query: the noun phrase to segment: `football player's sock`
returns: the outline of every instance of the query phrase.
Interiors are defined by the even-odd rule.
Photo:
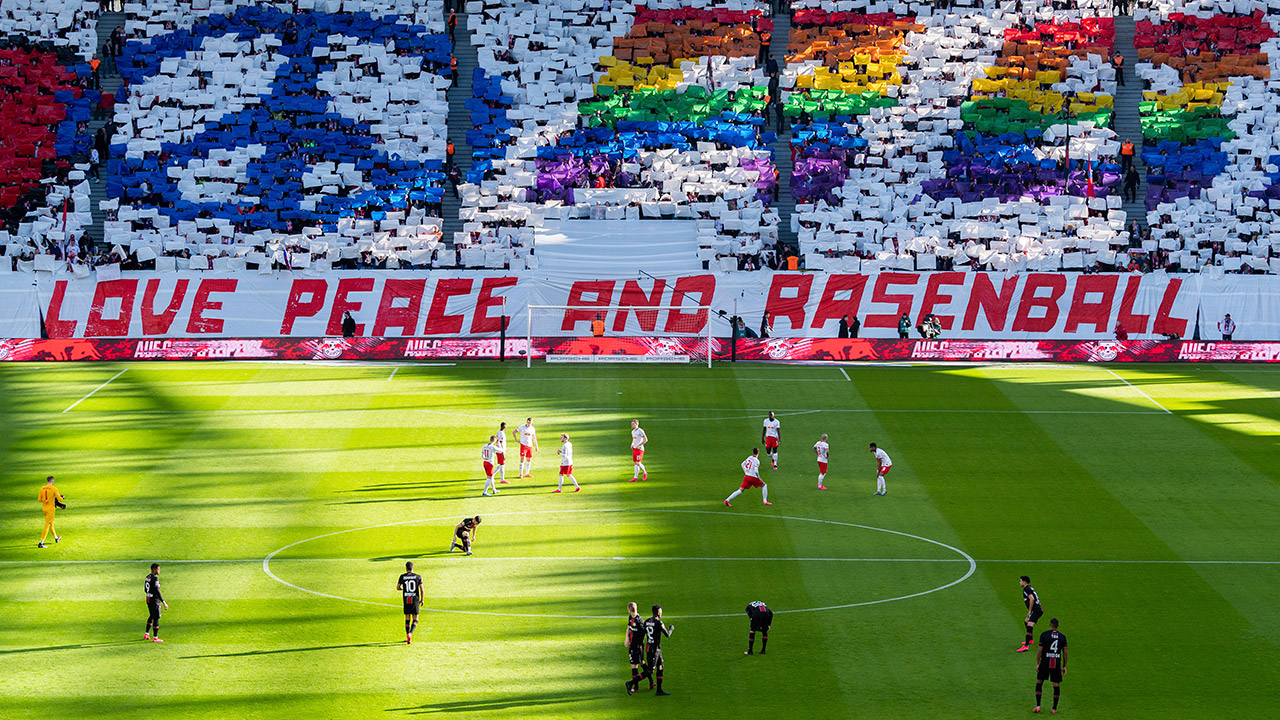
[[[500,475],[499,479],[505,482],[505,465],[499,465],[498,468]]]
[[[1035,695],[1036,707],[1039,707],[1041,705],[1042,691],[1043,682],[1037,682],[1035,688]]]
[[[823,480],[825,476],[825,473],[820,473],[818,477],[818,484],[821,485]]]
[[[631,679],[630,683],[638,689],[641,677],[638,668],[632,668],[631,673]]]
[[[726,502],[730,501],[742,494],[742,489],[738,489],[733,492],[727,499],[726,497]]]
[[[761,652],[763,655],[766,651],[767,643],[767,633],[762,633]]]
[[[749,637],[748,652],[752,652],[755,640],[755,631],[749,631]]]
[[[416,631],[416,628],[418,624],[418,620],[415,618],[412,622],[409,632],[412,632]]]
[[[879,476],[877,480],[877,488],[878,492],[885,492],[885,481],[883,476]]]
[[[640,474],[647,474],[647,471],[644,466],[643,463],[637,463],[637,468]]]
[[[563,485],[563,481],[565,476],[562,473],[558,478],[558,489],[562,489]]]
[[[762,498],[764,502],[768,502],[768,493],[767,484],[762,485]]]
[[[462,546],[463,552],[470,552],[470,546],[471,544],[469,539],[464,539]]]
[[[153,627],[152,632],[152,638],[159,638],[159,627],[157,622]]]
[[[656,673],[656,689],[658,692],[662,692],[663,676],[663,672],[660,668]]]
[[[570,475],[569,474],[569,478],[573,483],[573,484],[576,488],[580,487],[574,476]]]
[[[405,629],[406,633],[412,633],[412,623],[410,618],[406,616],[405,623]]]
[[[1057,708],[1060,696],[1060,686],[1056,685],[1053,688],[1053,703],[1052,707],[1056,710]]]
[[[1033,636],[1033,631],[1032,626],[1028,625],[1026,631],[1024,645],[1031,645]]]

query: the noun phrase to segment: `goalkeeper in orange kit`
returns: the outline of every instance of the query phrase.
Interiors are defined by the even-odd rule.
[[[46,548],[45,541],[50,532],[53,532],[55,544],[61,540],[54,527],[55,514],[57,509],[65,509],[64,498],[54,485],[54,476],[48,476],[45,486],[40,489],[38,498],[42,506],[44,517],[44,526],[41,538],[38,544],[38,548]]]

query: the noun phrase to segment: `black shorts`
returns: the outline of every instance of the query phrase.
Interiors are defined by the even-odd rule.
[[[464,540],[464,534],[470,532],[466,529],[460,528],[455,531],[455,537],[460,540]]]
[[[642,645],[629,647],[629,664],[638,666],[644,662],[644,649]]]
[[[772,612],[767,612],[751,618],[751,632],[762,632],[767,633],[771,625],[773,614]]]
[[[149,619],[153,621],[157,621],[161,618],[162,602],[148,600],[147,604],[149,613]]]
[[[663,667],[663,658],[661,648],[649,651],[646,660],[646,667],[651,670]]]
[[[1041,618],[1043,614],[1043,609],[1039,606],[1037,606],[1031,610],[1029,623],[1033,624],[1037,622],[1039,618]]]
[[[1062,683],[1062,670],[1060,666],[1053,667],[1049,667],[1048,663],[1042,663],[1038,666],[1037,675],[1037,680],[1041,682],[1048,680],[1053,683]]]
[[[409,601],[404,603],[404,615],[419,615],[419,603],[415,599],[414,601]]]

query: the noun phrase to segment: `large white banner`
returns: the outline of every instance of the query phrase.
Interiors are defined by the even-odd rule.
[[[1204,339],[1217,339],[1216,322],[1229,311],[1237,325],[1236,340],[1280,340],[1280,278],[1273,276],[1230,276],[1031,273],[1016,275],[962,272],[888,272],[871,275],[764,272],[586,280],[546,275],[445,272],[367,272],[309,274],[128,273],[121,279],[104,282],[40,274],[35,289],[30,274],[0,274],[0,336],[19,337],[38,335],[41,309],[50,337],[310,337],[339,334],[344,313],[350,311],[360,336],[419,337],[495,336],[504,312],[509,316],[508,334],[525,334],[527,305],[583,305],[602,310],[540,312],[532,329],[535,336],[586,335],[596,314],[604,314],[608,335],[702,334],[710,320],[713,335],[728,336],[728,316],[736,313],[755,329],[767,309],[775,337],[834,337],[842,315],[862,322],[861,337],[896,338],[899,318],[907,313],[913,328],[927,312],[938,315],[946,339],[1111,339],[1118,323],[1135,339],[1173,333],[1190,339],[1197,328]],[[645,310],[646,306],[711,305],[712,315]]]

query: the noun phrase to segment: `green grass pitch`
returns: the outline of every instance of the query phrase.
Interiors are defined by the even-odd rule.
[[[0,718],[398,718],[411,716],[538,718],[770,718],[998,718],[1027,716],[1033,703],[1033,655],[1012,652],[1022,639],[1019,575],[1030,575],[1049,616],[1059,617],[1071,647],[1061,711],[1080,718],[1280,717],[1280,372],[1257,366],[719,366],[325,365],[246,363],[6,365],[0,377]],[[665,643],[667,697],[625,695],[624,605],[661,603],[677,630]],[[482,499],[479,449],[501,420],[513,427],[532,414],[543,445],[531,479],[516,479],[514,443],[501,496]],[[770,408],[782,421],[781,468],[763,470],[774,506],[762,507],[757,489],[724,507]],[[428,610],[412,646],[406,646],[394,583],[408,557],[425,577]],[[165,645],[144,643],[143,578],[152,559],[162,563]],[[40,551],[38,488],[53,473],[70,506],[57,515],[62,542]],[[760,598],[778,610],[766,656],[746,657],[746,603]],[[572,434],[583,493],[552,495],[560,432]],[[647,483],[630,483],[629,420],[638,418],[649,435]],[[444,553],[455,521],[485,515],[473,558]],[[830,491],[818,492],[812,445],[821,433],[831,434]],[[875,497],[871,440],[895,460],[887,497]]]

